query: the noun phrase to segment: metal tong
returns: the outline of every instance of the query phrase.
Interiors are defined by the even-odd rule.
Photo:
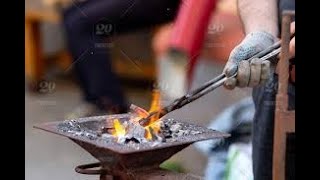
[[[205,95],[219,87],[224,84],[224,83],[228,78],[235,77],[237,74],[237,70],[232,76],[228,77],[223,73],[212,79],[207,82],[200,87],[196,89],[177,99],[167,106],[163,108],[159,111],[152,112],[145,118],[143,118],[139,121],[140,125],[144,126],[148,125],[151,117],[157,114],[161,117],[171,112],[184,106]],[[257,58],[261,59],[263,61],[268,60],[272,61],[275,60],[281,49],[281,40],[278,41],[266,49],[256,54],[247,60],[247,61],[251,61],[252,59]],[[292,38],[294,37],[294,33],[291,37]]]

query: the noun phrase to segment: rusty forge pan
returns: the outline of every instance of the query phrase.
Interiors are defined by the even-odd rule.
[[[103,167],[110,168],[119,168],[129,169],[157,166],[173,155],[195,142],[204,140],[220,138],[225,138],[229,136],[229,134],[223,133],[196,125],[171,119],[163,119],[164,122],[178,123],[182,125],[182,129],[187,130],[189,134],[175,137],[169,138],[164,142],[132,143],[128,144],[118,143],[116,138],[111,135],[107,137],[101,136],[98,135],[99,129],[109,121],[110,122],[116,118],[122,120],[130,118],[130,114],[119,114],[115,115],[99,116],[69,120],[39,124],[34,126],[36,128],[67,137],[79,145],[100,161]]]

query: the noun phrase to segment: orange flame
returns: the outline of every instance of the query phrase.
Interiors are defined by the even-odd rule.
[[[148,112],[151,113],[151,112],[155,112],[160,111],[161,107],[161,103],[160,92],[158,89],[154,89],[156,90],[153,90],[151,107],[150,108]],[[159,120],[159,114],[155,114],[157,115],[152,116],[150,121],[150,125],[151,124],[156,121]]]
[[[119,119],[114,119],[114,126],[115,132],[114,130],[113,135],[117,137],[121,137],[125,136],[126,132],[124,127],[123,126],[120,122]]]
[[[157,120],[159,120],[159,114],[155,114],[157,115],[152,116],[150,120],[150,123],[145,127],[146,131],[145,138],[149,140],[151,140],[152,139],[152,135],[149,129],[150,127],[153,131],[153,133],[158,134],[160,131],[161,122]],[[156,90],[153,90],[151,108],[150,106],[149,113],[159,111],[161,109],[161,105],[160,92],[158,89],[154,89]]]
[[[152,112],[159,111],[161,108],[160,95],[160,91],[156,89],[157,90],[153,90],[152,96],[152,100],[150,108],[148,112],[145,110],[137,106],[133,105],[130,107],[134,112],[138,116],[129,120],[135,123],[137,123],[142,118],[146,117]],[[157,115],[152,116],[148,125],[144,127],[145,129],[145,138],[148,140],[152,140],[152,135],[149,128],[151,128],[154,134],[158,134],[160,132],[161,122],[160,120],[159,122],[159,114],[155,114]],[[113,135],[116,137],[126,136],[126,132],[125,128],[118,119],[115,119],[113,123],[114,123],[114,131]]]
[[[161,122],[159,121],[155,121],[157,122],[154,122],[146,126],[145,129],[146,130],[145,137],[147,140],[151,140],[152,139],[152,135],[149,129],[149,126],[153,131],[153,133],[158,134],[160,132]]]

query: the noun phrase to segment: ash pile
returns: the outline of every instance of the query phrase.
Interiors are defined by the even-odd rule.
[[[158,132],[150,127],[147,129],[142,126],[138,124],[133,123],[129,121],[125,121],[122,125],[125,127],[126,133],[124,136],[116,136],[112,135],[112,130],[104,127],[102,129],[98,134],[99,137],[104,138],[116,138],[118,143],[122,144],[141,143],[156,142],[160,142],[175,141],[176,138],[204,133],[203,129],[183,123],[181,123],[173,119],[165,119],[158,122],[156,122],[160,124],[160,129]],[[150,139],[146,134],[150,133],[151,137]]]
[[[131,123],[130,121],[126,121],[127,118],[124,118],[123,122],[123,126],[126,127],[126,134],[123,136],[117,136],[113,134],[114,132],[111,121],[102,120],[98,121],[81,122],[74,120],[67,120],[60,123],[57,127],[58,130],[72,135],[73,136],[79,136],[91,140],[98,140],[108,142],[112,141],[121,144],[147,144],[154,145],[159,143],[172,142],[178,141],[179,138],[181,138],[199,134],[206,133],[213,130],[202,128],[202,127],[178,121],[174,119],[166,119],[159,121],[160,127],[160,131],[155,134],[153,130],[149,131],[151,135],[151,139],[147,139],[145,135],[147,130],[143,127],[139,125]]]
[[[195,135],[206,133],[212,130],[195,125],[175,120],[155,117],[147,125],[143,126],[138,122],[144,117],[147,117],[150,113],[135,105],[130,106],[131,112],[119,117],[119,115],[111,116],[101,116],[85,118],[79,121],[77,120],[66,120],[59,124],[57,128],[61,131],[70,135],[97,141],[108,143],[114,143],[122,145],[129,145],[132,147],[139,147],[139,145],[154,146],[161,144],[180,141],[185,137],[191,137]]]

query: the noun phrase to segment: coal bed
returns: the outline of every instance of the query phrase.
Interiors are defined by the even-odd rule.
[[[160,139],[144,141],[140,141],[136,139],[127,139],[123,142],[119,142],[119,138],[109,133],[104,133],[103,130],[111,128],[114,119],[119,119],[122,123],[129,120],[133,116],[129,113],[125,114],[121,114],[101,116],[97,116],[75,119],[45,123],[39,125],[35,125],[36,128],[67,137],[78,143],[80,142],[98,148],[108,149],[111,151],[123,154],[128,154],[138,152],[149,151],[157,149],[169,148],[175,146],[191,144],[195,142],[205,140],[226,138],[230,136],[229,134],[217,131],[186,122],[174,119],[168,119],[162,118],[161,130],[159,134]]]
[[[57,129],[63,133],[67,133],[73,136],[79,136],[83,138],[87,138],[88,140],[97,141],[101,143],[114,143],[131,148],[139,149],[142,146],[147,146],[154,147],[162,143],[169,143],[179,141],[184,138],[196,135],[205,134],[210,132],[214,132],[214,130],[209,129],[199,126],[182,122],[172,119],[163,119],[161,125],[161,130],[159,136],[155,139],[149,141],[145,140],[142,141],[133,137],[123,141],[120,143],[118,140],[119,137],[116,137],[111,134],[107,133],[101,133],[105,127],[107,123],[102,120],[92,121],[65,120],[57,125]]]

